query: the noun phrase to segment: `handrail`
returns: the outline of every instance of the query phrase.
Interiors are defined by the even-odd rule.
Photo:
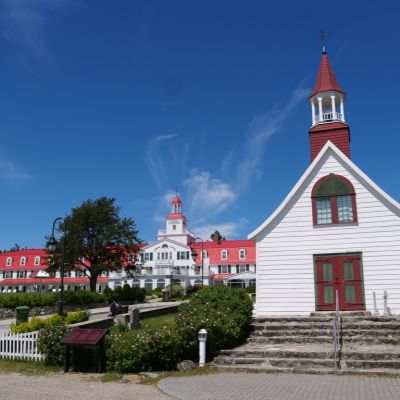
[[[336,290],[336,308],[335,317],[333,323],[333,340],[334,350],[335,366],[336,370],[340,370],[341,368],[340,364],[341,342],[341,317],[339,311],[339,299],[338,290]]]

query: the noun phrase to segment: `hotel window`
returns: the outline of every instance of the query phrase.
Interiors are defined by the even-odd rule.
[[[41,259],[41,257],[39,256],[35,256],[34,261],[34,265],[40,265]]]
[[[239,252],[239,258],[241,259],[245,259],[246,257],[246,250],[244,249],[240,249]]]
[[[24,256],[20,258],[20,266],[25,266],[26,264],[27,258]]]
[[[8,257],[6,261],[6,266],[12,266],[13,259],[11,258],[13,257]]]
[[[221,259],[224,260],[228,259],[228,251],[226,250],[222,250],[221,253]]]

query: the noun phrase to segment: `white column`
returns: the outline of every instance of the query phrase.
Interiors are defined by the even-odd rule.
[[[335,120],[337,119],[336,110],[335,99],[335,95],[331,95],[332,112],[332,119]]]
[[[342,122],[345,122],[344,107],[344,103],[343,96],[341,96],[340,99],[340,108],[341,118]]]
[[[313,100],[311,100],[312,114],[312,126],[313,126],[316,124],[315,115],[316,117],[315,112],[315,105]]]
[[[322,97],[318,97],[318,101],[319,113],[319,122],[323,122],[323,114],[322,101]]]

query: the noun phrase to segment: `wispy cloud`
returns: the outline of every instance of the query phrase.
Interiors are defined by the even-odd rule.
[[[188,195],[188,201],[191,214],[210,215],[208,216],[219,214],[234,203],[236,199],[236,195],[233,191],[229,184],[219,179],[213,177],[209,172],[193,170],[190,177],[184,181],[184,186],[186,187]]]
[[[16,43],[24,49],[24,59],[26,63],[30,64],[27,60],[27,56],[34,57],[36,61],[46,62],[50,62],[52,58],[48,46],[48,42],[46,32],[46,25],[51,19],[51,13],[70,2],[70,0],[3,0],[1,11],[1,24],[3,33],[6,38]]]
[[[168,176],[166,167],[164,154],[160,151],[165,143],[177,137],[177,134],[168,134],[166,135],[161,135],[157,136],[151,140],[147,146],[145,157],[146,163],[153,180],[159,190],[163,189],[164,183]]]
[[[32,178],[32,176],[28,174],[21,170],[21,168],[17,165],[15,163],[4,160],[0,160],[0,176],[10,181],[16,181],[27,180]]]
[[[213,224],[209,224],[201,225],[193,227],[192,231],[195,235],[207,240],[209,239],[211,234],[217,230],[225,237],[228,239],[234,239],[243,236],[243,228],[247,225],[248,221],[244,218],[238,220],[240,221],[232,222],[219,223]]]
[[[260,175],[259,165],[265,149],[265,145],[269,138],[280,131],[284,122],[289,116],[291,112],[298,104],[302,100],[307,97],[310,89],[300,88],[294,90],[289,100],[284,107],[274,109],[270,112],[256,116],[249,124],[246,135],[245,146],[243,153],[243,157],[236,170],[236,188],[239,192],[245,190],[254,176]]]

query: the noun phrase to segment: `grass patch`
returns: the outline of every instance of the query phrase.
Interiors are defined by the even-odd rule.
[[[165,326],[169,328],[171,328],[175,327],[175,319],[176,313],[169,313],[171,314],[167,314],[159,316],[145,318],[141,319],[141,328],[145,328],[145,327],[153,329],[157,329],[161,328]]]
[[[51,373],[57,372],[61,372],[63,370],[59,367],[49,366],[44,364],[43,362],[33,361],[12,360],[8,359],[0,359],[0,373],[20,373],[24,375],[45,375]]]
[[[113,372],[107,372],[101,376],[100,381],[105,383],[109,382],[113,382],[121,380],[122,376],[123,375]]]
[[[145,378],[139,383],[142,384],[153,385],[162,379],[168,378],[172,378],[192,376],[196,376],[214,374],[219,373],[216,369],[210,365],[207,364],[203,367],[197,367],[190,371],[183,372],[179,371],[171,371],[165,372],[156,378]]]

